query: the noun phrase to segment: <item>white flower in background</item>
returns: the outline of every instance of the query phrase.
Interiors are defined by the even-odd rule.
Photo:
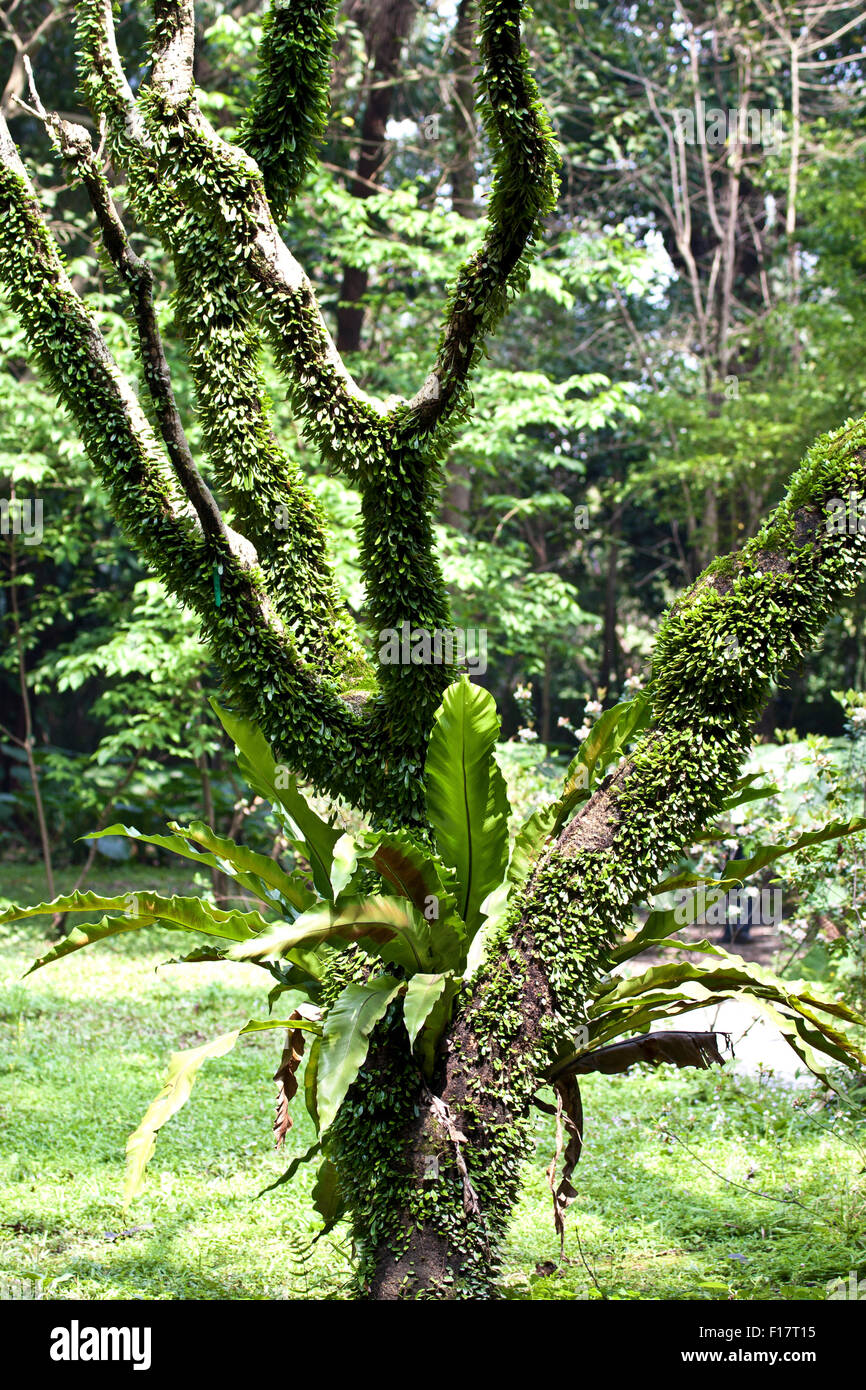
[[[538,737],[537,731],[524,727],[517,731],[517,738],[525,742],[536,741]]]
[[[585,707],[585,715],[588,717],[594,718],[601,714],[603,708],[601,702],[597,700],[591,700],[586,702]]]

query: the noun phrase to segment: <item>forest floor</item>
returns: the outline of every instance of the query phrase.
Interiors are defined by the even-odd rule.
[[[244,1039],[227,1057],[204,1065],[190,1102],[161,1133],[144,1189],[125,1216],[120,1205],[125,1140],[160,1087],[169,1055],[267,1013],[266,993],[253,966],[167,966],[178,940],[158,930],[105,943],[21,980],[22,974],[44,946],[47,921],[40,919],[4,928],[0,983],[0,1282],[35,1281],[48,1297],[95,1299],[234,1299],[345,1298],[350,1290],[351,1255],[345,1228],[313,1244],[320,1223],[310,1201],[315,1169],[302,1165],[293,1182],[256,1198],[312,1141],[311,1123],[299,1105],[283,1151],[274,1152],[271,1130],[281,1036],[267,1033]],[[587,1133],[560,1267],[546,1170],[554,1151],[553,1121],[539,1113],[535,1121],[536,1144],[510,1234],[502,1281],[513,1299],[824,1300],[830,1282],[866,1268],[866,1143],[861,1096],[828,1102],[817,1089],[790,1086],[783,1075],[737,1062],[720,1070],[587,1078],[583,1086]],[[179,876],[123,864],[98,871],[91,885],[109,893],[160,886],[163,891],[190,891]],[[42,888],[38,870],[21,864],[0,868],[0,896],[36,902]]]

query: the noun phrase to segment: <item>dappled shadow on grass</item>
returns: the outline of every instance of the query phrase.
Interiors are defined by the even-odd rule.
[[[63,1279],[58,1296],[97,1299],[346,1297],[350,1268],[345,1233],[310,1246],[320,1224],[311,1203],[314,1168],[301,1168],[292,1183],[257,1201],[255,1195],[312,1141],[311,1123],[297,1103],[285,1154],[271,1149],[273,1083],[282,1037],[266,1034],[244,1041],[228,1056],[203,1068],[190,1104],[162,1131],[144,1190],[125,1217],[120,1212],[124,1142],[160,1086],[169,1052],[225,1032],[250,1016],[265,1016],[267,984],[251,966],[230,980],[213,965],[154,972],[174,934],[142,936],[80,953],[20,983],[16,977],[29,961],[29,940],[4,955],[11,981],[0,990],[0,1180],[5,1192],[0,1241],[0,1269]],[[568,1217],[565,1267],[554,1273],[559,1253],[545,1171],[553,1152],[553,1122],[539,1116],[535,1159],[529,1164],[506,1255],[506,1287],[516,1299],[571,1299],[600,1296],[580,1257],[577,1240],[599,1284],[609,1298],[690,1299],[823,1297],[824,1282],[863,1264],[866,1201],[855,1121],[793,1105],[791,1092],[750,1078],[664,1069],[631,1077],[591,1077],[585,1082],[586,1148],[575,1178],[579,1196]],[[752,1189],[783,1197],[785,1183],[820,1219],[793,1204],[760,1200]],[[850,1201],[843,1212],[843,1181],[850,1184]],[[692,1150],[660,1133],[659,1122]]]
[[[170,1300],[260,1300],[300,1298],[327,1299],[345,1297],[351,1285],[347,1264],[333,1241],[316,1251],[311,1236],[279,1231],[268,1234],[266,1267],[250,1272],[247,1245],[256,1245],[257,1229],[248,1227],[242,1242],[237,1228],[220,1238],[205,1237],[195,1220],[177,1217],[161,1221],[152,1234],[119,1232],[82,1240],[82,1248],[70,1243],[64,1254],[64,1281],[57,1291],[63,1298]]]
[[[344,1249],[332,1238],[314,1247],[312,1235],[278,1228],[262,1232],[229,1208],[219,1211],[223,1224],[230,1219],[232,1228],[218,1237],[204,1231],[202,1216],[161,1219],[151,1234],[116,1227],[83,1231],[37,1230],[20,1222],[0,1258],[0,1270],[14,1267],[20,1273],[32,1272],[59,1299],[219,1300],[305,1298],[325,1299],[346,1297],[351,1289],[351,1275]]]
[[[551,1127],[539,1124],[536,1160],[527,1170],[521,1204],[511,1229],[505,1283],[511,1297],[566,1299],[593,1297],[706,1300],[824,1299],[827,1282],[863,1263],[866,1204],[856,1120],[845,1118],[829,1135],[824,1121],[793,1106],[803,1096],[777,1087],[771,1101],[754,1079],[733,1077],[703,1086],[697,1077],[669,1073],[623,1078],[595,1078],[585,1087],[588,1117],[585,1150],[574,1179],[578,1195],[567,1216],[566,1263],[558,1270],[559,1253],[545,1171],[553,1152]]]

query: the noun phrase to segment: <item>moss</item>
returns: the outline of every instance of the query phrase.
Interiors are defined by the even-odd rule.
[[[261,169],[270,204],[277,218],[283,217],[315,160],[319,143],[324,136],[327,120],[331,54],[336,33],[334,24],[336,0],[306,0],[289,6],[273,7],[266,16],[259,52],[259,70],[255,95],[241,132],[241,143]]]
[[[406,1172],[407,1126],[405,1111],[376,1119],[386,1182],[364,1188],[361,1155],[369,1134],[365,1101],[345,1114],[336,1135],[341,1170],[348,1173],[360,1231],[375,1229],[380,1249],[365,1248],[364,1277],[371,1278],[371,1260],[395,1261],[405,1277],[404,1296],[488,1297],[493,1291],[500,1243],[517,1194],[519,1170],[530,1144],[527,1117],[531,1097],[552,1060],[586,1020],[585,1007],[593,983],[607,967],[610,948],[631,916],[632,904],[662,878],[668,865],[720,807],[749,747],[752,721],[768,696],[769,685],[817,636],[834,606],[866,573],[866,537],[858,533],[838,537],[819,521],[822,506],[864,480],[866,463],[862,428],[846,428],[818,442],[795,479],[790,496],[754,541],[727,564],[714,564],[666,619],[657,644],[653,672],[655,724],[609,791],[602,835],[587,836],[594,848],[582,848],[578,820],[541,864],[523,901],[509,916],[488,949],[489,966],[452,1033],[448,1076],[439,1076],[467,1139],[465,1158],[484,1218],[464,1216],[462,1184],[450,1154],[440,1181],[425,1184],[416,1171]],[[417,1252],[426,1248],[422,1235],[443,1253],[441,1271],[412,1271]],[[405,1046],[399,1081],[402,1100],[412,1083]],[[399,1041],[386,1053],[392,1068]],[[805,530],[798,522],[806,509],[810,520]]]

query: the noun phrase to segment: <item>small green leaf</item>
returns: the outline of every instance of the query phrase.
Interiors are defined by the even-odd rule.
[[[362,983],[348,985],[339,996],[326,1017],[318,1060],[317,1087],[317,1106],[321,1132],[325,1132],[333,1121],[350,1087],[355,1080],[367,1054],[370,1034],[402,987],[400,981],[389,975],[382,975]]]
[[[403,1013],[405,1025],[409,1036],[410,1046],[414,1047],[416,1039],[434,1006],[443,993],[446,983],[446,976],[442,974],[416,974],[410,979],[403,1002]]]

